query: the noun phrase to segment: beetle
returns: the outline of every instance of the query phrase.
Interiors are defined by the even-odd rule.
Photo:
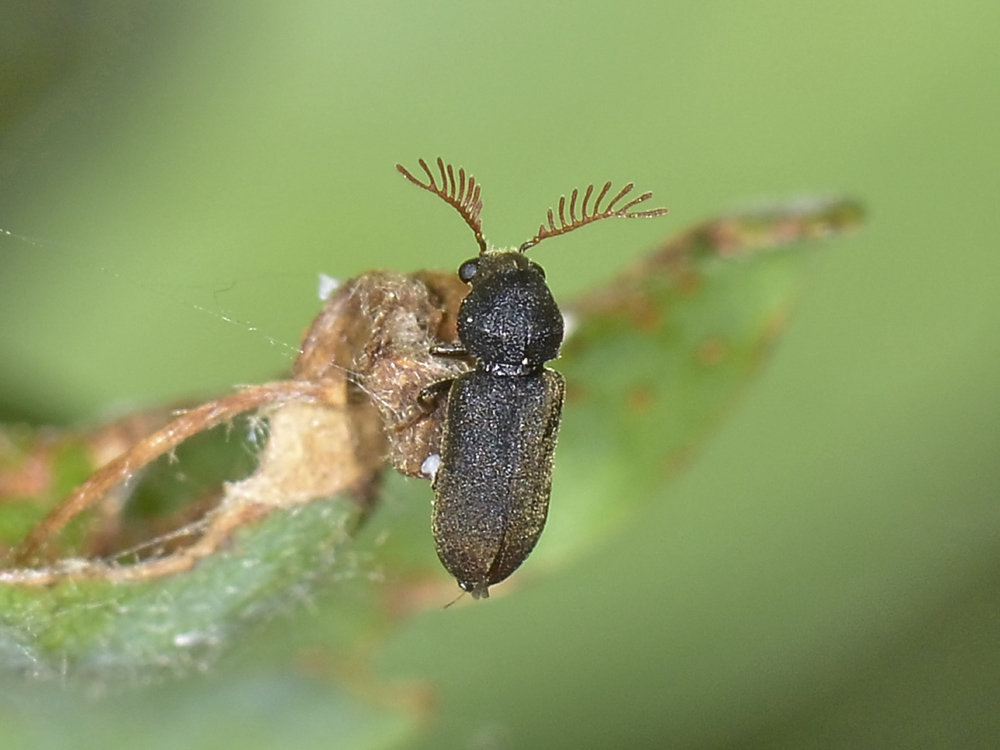
[[[428,180],[420,180],[398,163],[397,170],[412,183],[437,195],[456,209],[474,233],[480,253],[459,265],[458,276],[471,287],[459,307],[457,326],[459,344],[433,346],[432,355],[469,357],[476,362],[472,370],[455,378],[434,383],[420,393],[419,401],[425,415],[436,398],[448,393],[438,463],[431,482],[434,493],[432,528],[437,555],[462,589],[476,598],[488,598],[489,587],[509,577],[528,557],[543,530],[548,511],[553,460],[565,391],[563,376],[544,365],[558,356],[564,333],[563,317],[547,284],[544,269],[524,254],[543,240],[606,218],[647,218],[666,214],[666,209],[630,210],[651,197],[649,191],[615,208],[634,187],[630,182],[602,209],[601,204],[612,186],[608,181],[589,208],[595,185],[587,187],[577,216],[578,190],[572,191],[567,222],[565,196],[560,199],[557,226],[552,208],[535,236],[514,249],[491,248],[482,234],[480,185],[462,169],[456,169],[437,158],[440,184],[423,158],[418,161]]]

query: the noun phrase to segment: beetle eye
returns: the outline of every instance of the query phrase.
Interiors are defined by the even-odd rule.
[[[537,263],[531,262],[530,265],[532,269],[538,273],[544,280],[545,276],[545,272],[543,268]]]
[[[469,283],[476,274],[478,270],[478,259],[473,259],[465,262],[459,267],[458,272],[459,277],[464,283]]]

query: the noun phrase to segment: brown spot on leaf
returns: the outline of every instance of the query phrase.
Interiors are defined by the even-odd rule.
[[[567,403],[580,403],[586,401],[590,395],[589,389],[577,380],[570,380],[566,382],[565,399]]]
[[[725,359],[729,352],[729,347],[723,339],[717,337],[713,337],[702,342],[698,347],[696,356],[698,362],[701,366],[710,367],[719,364]]]
[[[660,325],[662,321],[662,313],[661,306],[644,294],[636,293],[629,300],[627,312],[635,329],[647,333],[655,331]]]
[[[672,276],[677,289],[679,293],[688,296],[693,296],[699,293],[704,285],[704,280],[700,272],[692,266],[677,266],[673,271]]]
[[[665,480],[673,477],[683,472],[691,463],[693,456],[693,451],[689,448],[682,448],[669,453],[663,460],[661,466],[661,475]]]
[[[47,440],[43,434],[27,449],[21,446],[7,432],[0,432],[0,502],[14,500],[24,500],[47,494],[53,484],[53,473],[52,466],[55,446],[52,440]]]
[[[641,414],[646,412],[655,405],[656,398],[656,394],[655,390],[647,385],[635,385],[629,388],[626,395],[626,404],[630,411]]]

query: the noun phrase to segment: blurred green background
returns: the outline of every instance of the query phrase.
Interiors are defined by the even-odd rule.
[[[299,334],[317,310],[316,273],[347,277],[367,268],[455,267],[475,250],[467,229],[452,213],[399,178],[392,164],[440,155],[472,171],[484,186],[484,227],[493,243],[514,244],[528,237],[560,194],[591,181],[632,179],[672,210],[668,219],[597,227],[539,256],[558,297],[566,298],[605,278],[672,231],[750,199],[838,189],[865,198],[872,218],[860,238],[836,245],[817,262],[786,338],[764,375],[688,472],[640,522],[573,567],[481,605],[432,612],[407,625],[377,656],[379,675],[434,684],[437,709],[420,748],[575,747],[795,748],[992,747],[1000,745],[1000,348],[999,276],[1000,192],[1000,4],[984,2],[688,3],[368,2],[219,3],[106,1],[0,3],[0,230],[0,375],[0,416],[58,422],[91,420],[135,406],[212,393],[273,377],[290,363]],[[323,610],[302,613],[303,629],[322,623]],[[16,726],[19,709],[9,704],[1,722]]]

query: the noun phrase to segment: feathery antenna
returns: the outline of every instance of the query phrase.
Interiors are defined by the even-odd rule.
[[[611,218],[648,218],[667,214],[667,209],[663,208],[634,212],[629,212],[633,207],[647,200],[652,196],[652,192],[647,192],[631,200],[619,208],[615,208],[616,204],[633,190],[635,184],[629,183],[623,187],[604,209],[599,208],[611,187],[612,183],[608,181],[598,195],[593,207],[588,209],[588,203],[594,192],[594,184],[589,185],[586,189],[580,209],[581,213],[579,218],[576,214],[579,191],[575,188],[571,194],[569,205],[569,223],[566,217],[566,196],[560,198],[558,212],[559,226],[556,226],[554,212],[550,208],[547,215],[548,226],[540,225],[538,232],[534,237],[521,245],[520,251],[523,252],[549,237],[565,234],[573,230],[602,219]]]
[[[483,205],[480,199],[480,187],[470,173],[467,179],[464,169],[458,168],[458,181],[456,185],[455,173],[451,164],[446,165],[439,156],[436,163],[440,172],[441,186],[436,183],[434,175],[423,158],[419,159],[419,163],[429,178],[426,183],[416,178],[401,164],[396,165],[397,170],[412,183],[439,196],[457,210],[474,233],[482,255],[487,251],[486,241],[482,233],[482,222],[480,214]]]

